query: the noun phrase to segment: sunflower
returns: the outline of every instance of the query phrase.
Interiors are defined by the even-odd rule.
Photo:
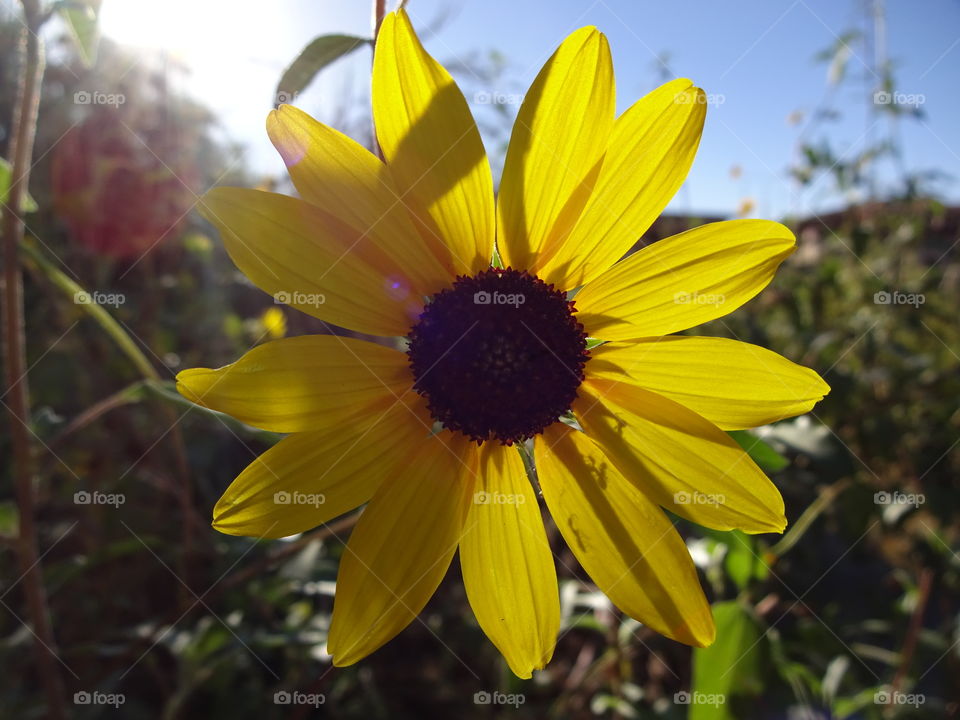
[[[262,344],[225,368],[182,371],[177,386],[186,398],[257,427],[288,435],[242,471],[215,506],[213,526],[227,534],[276,538],[309,530],[367,502],[340,563],[328,644],[335,666],[351,665],[383,645],[419,615],[458,552],[466,593],[480,626],[519,677],[549,662],[560,627],[557,576],[537,497],[521,451],[531,445],[539,491],[574,556],[618,609],[664,635],[695,647],[709,645],[716,635],[712,615],[684,543],[664,509],[709,529],[780,533],[786,525],[782,498],[774,485],[725,431],[759,426],[808,411],[830,389],[815,373],[760,347],[728,339],[671,335],[734,311],[764,288],[794,247],[794,236],[781,224],[760,220],[720,221],[659,241],[621,260],[681,186],[697,150],[705,115],[705,95],[687,79],[667,82],[615,118],[614,79],[607,40],[592,26],[573,32],[544,65],[522,103],[512,134],[496,200],[485,150],[467,103],[448,72],[425,51],[403,11],[387,16],[376,43],[371,102],[383,161],[346,136],[286,104],[270,114],[266,125],[301,198],[241,188],[215,188],[202,199],[203,215],[218,227],[232,260],[259,288],[303,312],[363,335],[406,338],[401,345],[328,335],[292,337]]]

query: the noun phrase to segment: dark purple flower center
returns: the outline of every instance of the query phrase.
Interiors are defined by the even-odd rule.
[[[584,365],[588,358],[584,328],[574,317],[575,307],[563,292],[527,273],[508,268],[487,270],[470,277],[460,275],[450,287],[438,292],[426,306],[409,334],[408,356],[415,381],[414,389],[426,399],[433,419],[479,443],[496,439],[506,446],[535,436],[569,410],[584,376]]]

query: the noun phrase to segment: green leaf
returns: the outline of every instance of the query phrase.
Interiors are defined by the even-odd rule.
[[[724,559],[724,568],[727,574],[736,585],[739,590],[743,590],[754,580],[765,580],[769,574],[769,566],[765,558],[769,548],[763,542],[750,535],[738,530],[724,531],[709,530],[704,533],[716,541],[725,545],[727,549]]]
[[[68,27],[76,45],[80,59],[86,67],[91,67],[96,60],[100,36],[98,18],[101,0],[73,0],[59,4],[57,10]]]
[[[752,551],[753,538],[739,531],[732,531],[730,535],[740,534],[736,537],[731,539],[724,561],[725,571],[737,586],[739,590],[743,590],[753,578],[756,559]]]
[[[750,456],[761,468],[769,472],[775,472],[783,469],[789,464],[788,460],[768,444],[748,431],[741,430],[727,432]]]
[[[12,166],[6,159],[0,158],[0,200],[4,205],[8,202],[10,186],[12,181]],[[23,196],[22,211],[25,213],[35,212],[39,209],[36,201],[27,193]]]
[[[349,54],[361,46],[371,44],[369,39],[351,35],[333,34],[318,37],[311,41],[284,72],[277,86],[276,103],[289,102],[312,81],[321,70],[338,59]]]
[[[690,693],[684,698],[690,705],[689,720],[732,720],[739,717],[731,704],[732,696],[757,695],[763,690],[761,675],[763,665],[762,656],[761,629],[748,610],[735,600],[713,604],[713,613],[717,629],[716,643],[707,648],[695,648],[693,654],[693,677]]]

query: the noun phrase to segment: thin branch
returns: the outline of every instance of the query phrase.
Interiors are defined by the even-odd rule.
[[[44,19],[38,0],[23,0],[25,23],[18,46],[20,71],[13,115],[10,147],[12,173],[7,205],[3,214],[3,357],[7,390],[11,444],[13,449],[13,475],[20,515],[18,545],[18,556],[33,634],[37,666],[46,693],[48,717],[58,720],[66,717],[65,699],[38,550],[33,458],[30,436],[30,405],[26,369],[22,274],[19,259],[19,246],[23,238],[24,225],[20,215],[29,181],[35,136],[41,83],[44,67],[43,49],[39,35]]]

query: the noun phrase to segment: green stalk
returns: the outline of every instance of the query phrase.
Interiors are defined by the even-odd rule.
[[[144,378],[159,381],[161,377],[157,370],[122,326],[100,305],[93,303],[79,303],[78,305],[106,332],[124,354],[133,364]],[[80,294],[87,294],[83,288],[46,258],[33,242],[25,241],[21,243],[21,250],[38,268],[49,281],[71,298],[75,298]]]
[[[836,497],[850,486],[850,482],[846,480],[841,480],[822,491],[817,498],[813,501],[779,541],[769,548],[769,552],[778,557],[782,556],[798,543],[822,512],[832,504]]]

